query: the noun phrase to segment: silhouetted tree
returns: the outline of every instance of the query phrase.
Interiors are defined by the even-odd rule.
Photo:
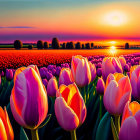
[[[91,49],[91,44],[90,43],[86,43],[86,49]]]
[[[14,48],[17,49],[21,49],[23,47],[23,43],[19,40],[15,40],[14,43]]]
[[[53,38],[52,41],[52,48],[55,49],[59,49],[60,47],[60,46],[59,42],[57,38]]]
[[[85,44],[82,44],[82,49],[85,49]]]
[[[125,49],[129,49],[129,43],[125,43]]]
[[[39,49],[43,49],[44,45],[44,42],[41,40],[40,39],[37,43],[37,48]]]
[[[29,46],[28,44],[28,49],[32,49],[33,47],[33,45],[31,43]]]
[[[76,45],[76,49],[81,49],[82,47],[81,42],[77,42]]]
[[[66,47],[66,49],[75,49],[75,44],[72,42],[67,42]]]
[[[91,43],[91,48],[94,48],[94,43]]]
[[[48,49],[49,47],[49,43],[48,42],[44,42],[44,49]]]
[[[66,43],[63,43],[62,45],[62,49],[66,49]]]

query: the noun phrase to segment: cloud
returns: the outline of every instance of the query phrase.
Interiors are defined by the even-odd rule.
[[[25,29],[34,28],[36,27],[26,26],[0,26],[0,29]]]

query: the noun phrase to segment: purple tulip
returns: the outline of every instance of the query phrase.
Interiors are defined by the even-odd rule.
[[[116,72],[121,73],[123,72],[121,64],[118,58],[114,57],[108,57],[110,58],[107,57],[103,59],[102,64],[102,75],[105,82],[107,78],[107,77],[111,72],[112,74]]]
[[[39,71],[41,78],[45,78],[46,76],[47,68],[43,67],[42,68],[41,67]]]
[[[63,84],[67,86],[73,83],[74,81],[72,76],[71,69],[67,68],[62,68],[60,73],[59,80],[59,87],[62,83]]]
[[[57,81],[55,77],[53,77],[49,80],[47,88],[47,92],[48,96],[52,96],[52,97],[56,96],[56,91],[58,90],[58,86]]]
[[[102,68],[98,68],[97,71],[97,76],[100,77],[102,76]]]
[[[53,68],[52,71],[52,75],[55,76],[56,74],[56,69]]]
[[[46,77],[48,81],[54,76],[49,72],[47,70],[46,75]]]
[[[140,65],[136,66],[131,67],[130,72],[130,79],[132,87],[132,96],[136,99],[140,100]]]
[[[9,82],[10,81],[13,79],[13,73],[12,69],[6,69],[6,78]]]
[[[48,83],[47,79],[43,79],[42,81],[45,87],[47,88]]]
[[[97,84],[96,91],[97,89],[97,94],[102,95],[104,95],[105,85],[105,84],[102,78],[99,78]]]
[[[124,71],[127,72],[131,71],[130,70],[129,65],[127,63],[124,67]]]
[[[10,101],[10,105],[12,113],[16,121],[22,126],[29,129],[37,129],[40,124],[44,121],[47,115],[48,109],[48,105],[47,94],[43,84],[37,68],[36,66],[31,66],[27,67],[22,67],[16,70],[14,78],[14,86],[11,93]]]
[[[59,67],[58,65],[56,68],[56,76],[59,76],[61,69],[60,65]]]

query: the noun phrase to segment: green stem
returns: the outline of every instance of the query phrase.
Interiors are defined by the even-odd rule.
[[[118,134],[119,134],[120,128],[120,116],[115,116],[115,126]]]
[[[39,140],[38,129],[33,129],[35,130],[31,130],[32,140]]]
[[[102,95],[100,95],[100,111],[99,109],[100,115],[100,121],[102,117]]]
[[[77,140],[76,134],[76,130],[70,131],[71,133],[71,140]]]

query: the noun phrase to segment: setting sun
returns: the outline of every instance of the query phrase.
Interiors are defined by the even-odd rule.
[[[118,11],[115,11],[108,13],[104,16],[104,20],[106,24],[113,26],[119,26],[125,24],[127,20],[126,15],[122,12]]]

